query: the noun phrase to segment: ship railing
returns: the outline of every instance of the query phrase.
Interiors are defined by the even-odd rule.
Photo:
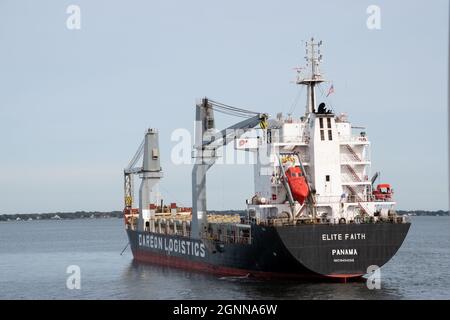
[[[263,226],[292,226],[300,224],[316,224],[329,223],[325,220],[327,219],[309,217],[297,218],[294,220],[292,220],[288,218],[279,218],[278,217],[274,218],[256,219],[254,222],[255,224]]]
[[[125,224],[125,228],[128,230],[136,230],[137,226],[137,223],[135,222],[130,222]]]
[[[374,200],[374,199],[373,195],[346,195],[345,199],[346,200],[342,202],[348,203],[367,202],[373,202]]]
[[[334,203],[339,202],[341,201],[341,197],[337,196],[316,196],[315,199],[316,199],[316,203],[320,204],[327,203]]]
[[[353,195],[333,196],[317,196],[315,197],[316,201],[316,203],[320,204],[337,203],[348,203],[369,202],[390,202],[393,200],[389,199],[376,199],[374,195],[369,194],[365,195],[359,195],[351,194]]]
[[[174,233],[173,234],[173,235],[186,237],[190,237],[190,231],[183,232],[182,230],[178,230]]]
[[[366,175],[362,176],[362,178],[358,177],[360,181],[354,181],[357,180],[357,179],[351,175],[346,175],[342,176],[342,182],[344,183],[361,182],[368,182],[369,180],[368,176]]]
[[[285,144],[290,144],[295,143],[304,144],[308,145],[310,141],[310,137],[306,136],[292,135],[288,136],[280,136],[280,141],[274,141],[275,146],[276,145],[278,144],[282,145]]]
[[[251,244],[252,242],[252,237],[250,236],[230,235],[223,235],[212,234],[207,232],[202,235],[202,238],[219,243],[228,244]]]
[[[290,225],[294,225],[296,223],[295,222],[288,218],[281,218],[276,217],[272,218],[265,218],[263,219],[259,218],[255,219],[255,223],[258,225],[271,226]]]
[[[319,218],[305,217],[297,218],[293,221],[288,219],[280,218],[256,219],[254,222],[255,224],[263,226],[289,226],[309,224],[322,224],[333,225],[342,224],[341,219],[332,219],[325,217]],[[404,216],[400,216],[396,214],[392,214],[387,218],[381,218],[368,216],[362,217],[356,217],[352,220],[347,220],[343,223],[348,224],[363,224],[386,223],[404,223],[409,221]]]
[[[182,230],[178,230],[174,231],[173,229],[168,229],[164,227],[163,226],[160,230],[158,226],[155,226],[155,229],[153,230],[150,229],[152,228],[146,227],[144,229],[145,232],[150,232],[158,234],[166,235],[181,236],[186,237],[190,237],[190,233],[191,234],[189,230],[184,231]],[[136,228],[132,226],[132,230],[136,230]]]
[[[327,203],[349,203],[368,202],[372,202],[376,201],[373,195],[345,195],[341,196],[316,196],[316,203],[320,204]]]
[[[366,194],[368,195],[348,195],[346,201],[345,200],[346,203],[365,202],[392,202],[393,200],[389,198],[390,199],[384,198],[386,199],[377,199],[374,195],[370,194]]]
[[[297,160],[292,152],[279,152],[279,154],[281,158],[283,164],[287,161],[295,161]],[[299,156],[302,163],[308,163],[310,162],[310,158],[309,155],[303,153],[299,153],[298,156]],[[284,157],[288,156],[287,157],[287,158]]]
[[[339,141],[342,144],[362,143],[369,143],[369,141],[367,137],[365,136],[342,136]]]
[[[162,227],[160,231],[158,227],[156,225],[155,230],[153,230],[152,232],[160,234],[176,236],[190,237],[190,230],[177,229],[175,230],[172,228]],[[151,231],[150,229],[145,230],[147,231]]]
[[[341,153],[341,158],[340,156],[341,163],[345,164],[348,163],[367,162],[371,161],[370,160],[370,156],[368,155],[366,155],[362,156],[361,154],[357,154],[358,159],[357,159],[350,153]]]

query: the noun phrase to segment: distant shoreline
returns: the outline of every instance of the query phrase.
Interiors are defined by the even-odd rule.
[[[17,221],[40,220],[62,220],[85,219],[93,219],[116,218],[123,218],[123,212],[121,211],[100,212],[96,211],[89,212],[83,211],[78,211],[76,212],[66,212],[44,213],[18,214],[0,214],[0,221]],[[437,210],[439,211],[411,210],[397,210],[398,215],[417,216],[449,216],[449,211]],[[223,210],[221,211],[213,210],[208,211],[213,214],[238,214],[242,215],[245,214],[245,210]]]
[[[123,211],[100,212],[96,211],[91,212],[81,211],[77,212],[66,212],[44,213],[18,214],[0,214],[0,221],[17,221],[40,220],[63,220],[86,219],[93,219],[116,218],[123,218]]]

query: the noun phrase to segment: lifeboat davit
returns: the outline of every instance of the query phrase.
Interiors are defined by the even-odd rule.
[[[291,190],[292,195],[294,200],[296,200],[301,204],[303,204],[309,193],[309,189],[304,176],[301,171],[300,167],[295,166],[293,167],[289,167],[286,171],[286,175],[288,184]]]

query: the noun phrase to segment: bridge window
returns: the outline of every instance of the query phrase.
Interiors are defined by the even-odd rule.
[[[325,139],[324,134],[324,130],[320,130],[320,132],[321,140],[324,141]]]
[[[323,118],[319,118],[319,122],[321,130],[323,127]]]

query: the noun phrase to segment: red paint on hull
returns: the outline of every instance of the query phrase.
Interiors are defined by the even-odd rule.
[[[328,274],[330,275],[326,275],[326,277],[337,278],[345,279],[352,278],[362,277],[365,274]]]
[[[150,252],[137,250],[133,252],[134,259],[137,261],[182,269],[203,272],[213,274],[219,276],[234,276],[251,277],[263,279],[326,279],[330,280],[335,279],[358,277],[362,275],[329,275],[325,276],[313,273],[309,274],[293,274],[283,273],[267,272],[218,266],[202,262],[193,261],[177,257],[152,253]]]

